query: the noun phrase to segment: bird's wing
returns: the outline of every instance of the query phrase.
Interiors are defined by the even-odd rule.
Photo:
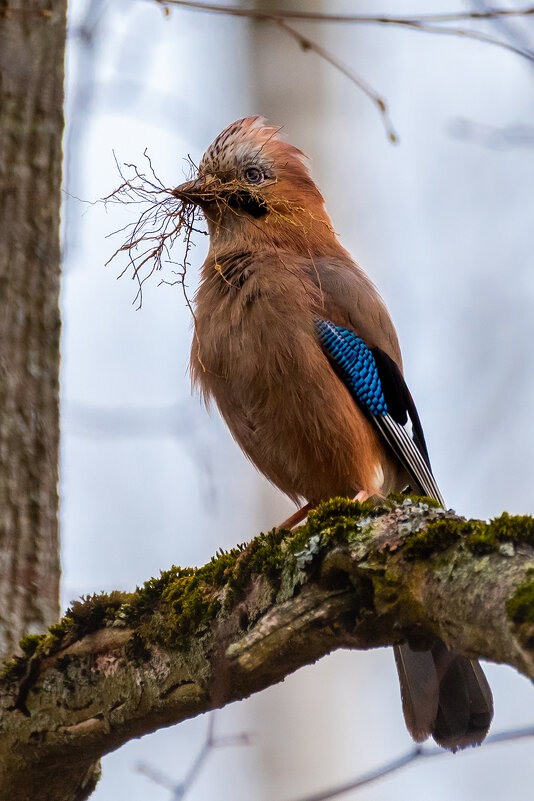
[[[315,330],[322,347],[334,368],[353,397],[379,431],[381,435],[404,467],[413,481],[413,489],[437,500],[440,504],[445,505],[442,496],[432,473],[421,424],[412,398],[397,364],[386,352],[377,347],[368,347],[361,337],[348,329],[321,318],[315,318]]]
[[[323,306],[321,316],[352,331],[358,336],[371,348],[378,347],[394,360],[402,373],[402,359],[396,332],[386,306],[373,282],[360,267],[349,259],[343,260],[327,259],[314,260],[311,276],[315,274]]]

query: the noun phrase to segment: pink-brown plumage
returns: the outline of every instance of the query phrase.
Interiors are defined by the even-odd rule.
[[[259,117],[249,117],[227,126],[205,153],[196,178],[173,191],[178,198],[202,206],[210,232],[210,245],[196,299],[195,333],[191,357],[192,376],[207,401],[214,399],[238,444],[262,473],[294,500],[306,499],[311,505],[336,495],[382,496],[410,485],[442,501],[431,470],[418,415],[403,379],[400,349],[392,321],[374,285],[339,244],[320,193],[310,176],[303,153],[279,139],[279,130]],[[479,664],[449,650],[438,640],[429,651],[412,650],[407,642],[394,646],[406,721],[413,738],[420,741],[431,735],[442,745],[453,750],[482,742],[492,719],[492,694]],[[388,409],[379,412],[358,394],[362,381],[366,392],[379,392]],[[413,433],[409,434],[403,426],[409,417]],[[350,365],[359,365],[351,379]],[[349,355],[341,349],[349,341]],[[360,352],[368,362],[357,362]]]
[[[321,195],[310,177],[301,152],[278,139],[278,130],[252,117],[227,128],[208,150],[201,163],[199,175],[228,182],[240,177],[240,166],[261,161],[276,177],[261,190],[270,210],[258,219],[223,205],[203,204],[210,230],[210,247],[196,299],[195,339],[191,360],[192,375],[207,399],[214,398],[236,441],[258,469],[293,499],[304,498],[313,503],[337,495],[384,495],[406,484],[404,472],[384,446],[381,439],[331,367],[314,334],[313,318],[319,314],[353,330],[370,345],[378,345],[401,367],[400,351],[393,324],[375,287],[337,241]]]

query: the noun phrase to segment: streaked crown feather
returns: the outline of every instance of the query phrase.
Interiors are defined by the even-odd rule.
[[[281,127],[270,124],[264,117],[258,115],[246,117],[231,123],[218,135],[203,155],[199,167],[199,173],[213,173],[224,172],[250,164],[264,163],[273,167],[280,163],[297,168],[310,178],[306,155],[299,149],[283,141],[280,137]]]

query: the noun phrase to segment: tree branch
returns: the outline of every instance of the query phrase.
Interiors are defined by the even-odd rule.
[[[172,801],[180,801],[184,798],[200,775],[208,757],[216,749],[231,746],[250,745],[251,741],[249,735],[245,733],[236,735],[222,736],[215,736],[214,728],[216,711],[212,711],[209,718],[207,736],[196,757],[188,769],[184,778],[177,782],[166,775],[156,770],[149,764],[142,762],[137,763],[136,768],[138,772],[143,774],[154,783],[164,787],[172,793]]]
[[[380,507],[337,500],[323,504],[296,532],[272,531],[228,553],[222,552],[200,569],[173,568],[130,594],[115,592],[74,603],[64,619],[44,637],[28,637],[21,644],[27,656],[10,661],[0,682],[0,785],[9,801],[68,801],[87,798],[94,781],[94,761],[130,739],[243,698],[283,679],[287,674],[337,648],[368,648],[406,640],[425,646],[437,635],[458,652],[512,665],[534,679],[534,518],[502,516],[488,524],[463,519],[420,500],[406,499]]]
[[[308,37],[304,36],[282,19],[272,20],[283,30],[296,40],[301,48],[305,51],[310,50],[314,52],[321,58],[340,72],[359,88],[374,104],[377,108],[381,115],[388,139],[393,143],[398,142],[398,137],[395,131],[390,118],[386,102],[382,96],[369,84],[358,75],[349,67],[332,53]]]
[[[282,20],[310,22],[328,22],[375,25],[399,27],[410,30],[445,35],[452,35],[475,40],[505,49],[534,62],[534,51],[471,28],[458,27],[456,23],[464,21],[487,21],[514,18],[524,18],[534,15],[534,6],[528,6],[522,9],[510,9],[500,8],[477,11],[428,14],[398,16],[394,15],[338,14],[292,10],[280,8],[266,9],[249,9],[238,6],[201,2],[197,0],[154,0],[168,12],[172,6],[179,7],[185,10],[224,14],[224,15],[278,23]],[[330,57],[330,62],[339,67]],[[318,54],[324,58],[324,54]]]
[[[448,12],[399,16],[393,15],[345,14],[318,12],[299,10],[290,10],[282,8],[260,9],[246,8],[236,5],[203,2],[202,0],[155,0],[163,6],[179,6],[189,10],[220,13],[232,16],[245,17],[253,17],[257,19],[270,19],[274,18],[316,22],[352,23],[361,24],[380,24],[403,25],[465,21],[470,20],[479,21],[507,17],[523,17],[534,15],[534,5],[528,5],[521,9],[497,8],[480,11]]]
[[[315,22],[328,22],[390,26],[399,27],[409,30],[448,36],[457,36],[495,46],[521,56],[534,64],[534,51],[520,43],[503,39],[470,27],[460,27],[458,23],[464,21],[506,21],[511,18],[526,18],[534,15],[534,5],[520,9],[509,9],[499,8],[475,11],[401,16],[387,15],[373,15],[333,14],[276,8],[268,9],[244,8],[240,6],[209,3],[196,0],[153,0],[164,9],[165,15],[169,16],[171,7],[177,7],[187,11],[214,13],[275,24],[298,42],[302,49],[311,51],[339,71],[370,98],[379,111],[390,143],[398,143],[398,137],[391,122],[386,102],[374,88],[334,54],[294,28],[288,21]]]
[[[404,754],[369,771],[350,781],[300,799],[298,801],[329,801],[334,798],[338,798],[346,793],[366,787],[386,777],[397,773],[413,763],[445,756],[451,756],[450,752],[438,747],[427,747],[419,745],[412,748]],[[532,739],[534,735],[534,727],[530,726],[522,729],[510,730],[491,735],[484,741],[484,747],[526,739]]]

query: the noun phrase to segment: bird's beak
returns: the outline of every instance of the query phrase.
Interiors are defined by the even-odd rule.
[[[216,196],[216,188],[217,180],[211,175],[200,176],[193,180],[188,181],[184,183],[172,190],[172,194],[179,199],[197,205],[201,205],[214,200]]]

